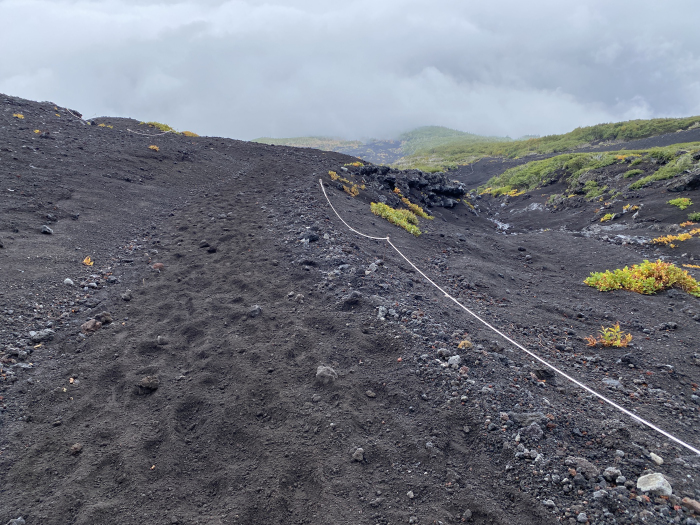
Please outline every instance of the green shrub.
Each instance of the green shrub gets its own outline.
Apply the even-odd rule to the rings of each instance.
[[[409,210],[399,210],[382,203],[371,203],[371,209],[372,213],[385,219],[391,223],[400,227],[401,227],[410,233],[416,236],[420,235],[422,231],[417,227],[418,221],[417,216]]]
[[[679,288],[696,297],[700,297],[700,284],[688,272],[677,267],[671,263],[661,261],[651,262],[646,260],[638,265],[634,265],[630,268],[617,269],[612,272],[608,271],[602,272],[592,272],[589,277],[585,279],[584,283],[601,291],[606,291],[622,289],[636,292],[642,294],[653,294],[672,287]]]
[[[640,157],[641,158],[637,158],[630,163],[630,166],[634,166],[638,165],[642,163],[644,159]]]
[[[600,187],[597,182],[593,180],[588,180],[584,185],[583,190],[587,199],[591,200],[601,196],[607,190],[607,186]]]
[[[693,204],[690,198],[683,197],[682,198],[678,198],[670,200],[667,203],[671,205],[675,206],[681,209],[682,210],[684,210],[689,207]]]
[[[644,171],[640,169],[631,169],[633,170],[629,170],[623,174],[624,179],[625,178],[630,178],[641,174],[645,172]]]
[[[664,148],[660,150],[654,150],[649,155],[660,160],[668,159],[668,162],[652,174],[642,178],[630,185],[630,189],[638,189],[649,183],[656,181],[670,179],[677,176],[693,166],[693,160],[692,155],[698,151],[698,148],[694,151],[683,154],[673,159],[673,155],[670,151],[671,148]]]
[[[166,124],[161,123],[152,121],[150,122],[145,122],[145,124],[149,126],[157,129],[163,132],[171,132],[177,134],[179,134],[175,129]]]
[[[700,221],[700,212],[694,212],[688,214],[688,220],[695,222],[696,221]]]

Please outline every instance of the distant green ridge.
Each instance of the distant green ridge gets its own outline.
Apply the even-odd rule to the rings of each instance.
[[[517,158],[535,154],[547,154],[574,150],[597,143],[635,140],[693,128],[700,127],[700,116],[674,119],[670,118],[645,120],[636,120],[577,128],[569,133],[515,141],[485,142],[475,142],[471,140],[456,140],[450,143],[427,148],[419,148],[413,154],[398,163],[404,167],[417,166],[430,166],[439,170],[466,164],[483,157],[498,157]]]
[[[508,137],[487,137],[439,126],[424,126],[402,134],[395,140],[380,140],[372,139],[365,142],[359,141],[353,141],[320,136],[281,138],[272,138],[266,137],[254,139],[253,142],[285,146],[314,148],[326,151],[333,151],[343,153],[361,158],[377,164],[395,164],[411,154],[440,146],[455,144],[494,142],[510,141]]]
[[[251,142],[254,142],[275,145],[310,148],[319,149],[325,151],[338,151],[338,148],[358,147],[362,145],[362,142],[357,140],[351,141],[327,137],[313,136],[307,137],[277,138],[264,137],[255,139]]]

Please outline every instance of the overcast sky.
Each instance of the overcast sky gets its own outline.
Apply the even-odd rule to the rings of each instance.
[[[422,125],[441,125],[479,134],[516,136],[565,132],[579,126],[627,119],[700,115],[700,3],[696,0],[579,0],[479,0],[340,0],[243,1],[111,0],[0,0],[0,92],[34,100],[47,100],[76,109],[87,116],[121,116],[165,122],[180,130],[242,139],[320,135],[354,138],[386,138]]]

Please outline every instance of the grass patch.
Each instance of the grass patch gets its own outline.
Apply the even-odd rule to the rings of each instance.
[[[682,210],[684,210],[689,207],[693,204],[690,198],[682,197],[683,198],[678,198],[667,201],[667,203],[673,206],[675,206]]]
[[[598,336],[587,336],[584,338],[587,342],[587,346],[594,347],[600,344],[605,347],[627,347],[632,338],[631,333],[624,334],[621,329],[618,322],[615,326],[609,327],[602,326]]]
[[[700,221],[700,212],[694,212],[688,214],[688,220],[691,221],[695,222]]]
[[[162,132],[169,132],[177,134],[179,134],[175,129],[166,124],[161,123],[153,121],[149,122],[144,123],[150,127],[155,128],[161,131]]]
[[[694,164],[693,154],[697,153],[700,149],[700,147],[674,158],[667,158],[671,154],[671,150],[677,150],[677,146],[673,148],[669,147],[651,151],[650,156],[655,158],[660,162],[667,162],[654,173],[642,178],[630,185],[630,189],[638,189],[655,181],[671,179],[692,168]]]
[[[417,216],[411,210],[399,210],[382,203],[371,203],[371,209],[372,213],[385,219],[391,223],[404,229],[408,232],[416,236],[420,235],[422,233],[417,226],[418,222]]]
[[[687,169],[691,169],[695,166],[693,156],[700,152],[700,142],[630,152],[584,153],[568,153],[537,161],[533,161],[507,170],[500,175],[492,178],[477,190],[482,194],[486,193],[496,196],[506,194],[513,191],[529,191],[547,184],[560,177],[564,177],[573,192],[584,192],[587,198],[594,198],[601,195],[598,185],[592,186],[589,181],[582,189],[578,181],[587,172],[597,170],[621,162],[632,155],[642,155],[638,160],[645,158],[654,159],[657,164],[665,163],[654,173],[640,179],[631,185],[629,189],[637,189],[651,182],[675,177]],[[624,172],[624,178],[644,174],[643,170],[637,169]]]
[[[630,268],[617,269],[612,272],[608,271],[602,272],[592,272],[590,276],[583,281],[587,285],[594,287],[601,291],[606,291],[622,289],[642,294],[654,294],[660,291],[673,287],[681,289],[694,296],[700,297],[700,284],[688,272],[677,267],[671,263],[661,261],[651,262],[644,260],[642,264],[634,265]]]
[[[407,206],[409,210],[417,216],[419,216],[432,221],[435,217],[429,215],[424,211],[422,207],[409,201],[409,199],[405,197],[401,197],[402,202]]]
[[[199,135],[193,132],[189,131],[183,131],[181,134],[187,137],[199,137]]]
[[[609,186],[604,186],[600,187],[597,182],[593,180],[589,180],[584,184],[583,189],[586,198],[590,200],[600,197],[604,194],[608,187]]]

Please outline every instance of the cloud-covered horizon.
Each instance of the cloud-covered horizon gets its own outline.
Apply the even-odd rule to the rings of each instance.
[[[348,0],[337,5],[318,0],[264,1],[36,0],[0,0],[0,18],[6,21],[0,40],[5,53],[0,64],[0,93],[36,100],[49,100],[91,116],[118,116],[165,122],[180,130],[242,139],[320,135],[348,138],[390,138],[421,125],[439,125],[479,134],[517,137],[527,134],[565,133],[579,126],[641,118],[700,115],[700,4],[692,0],[680,0],[665,4],[643,0],[635,2],[536,0],[527,3],[504,0],[478,4],[461,0],[401,1]]]

